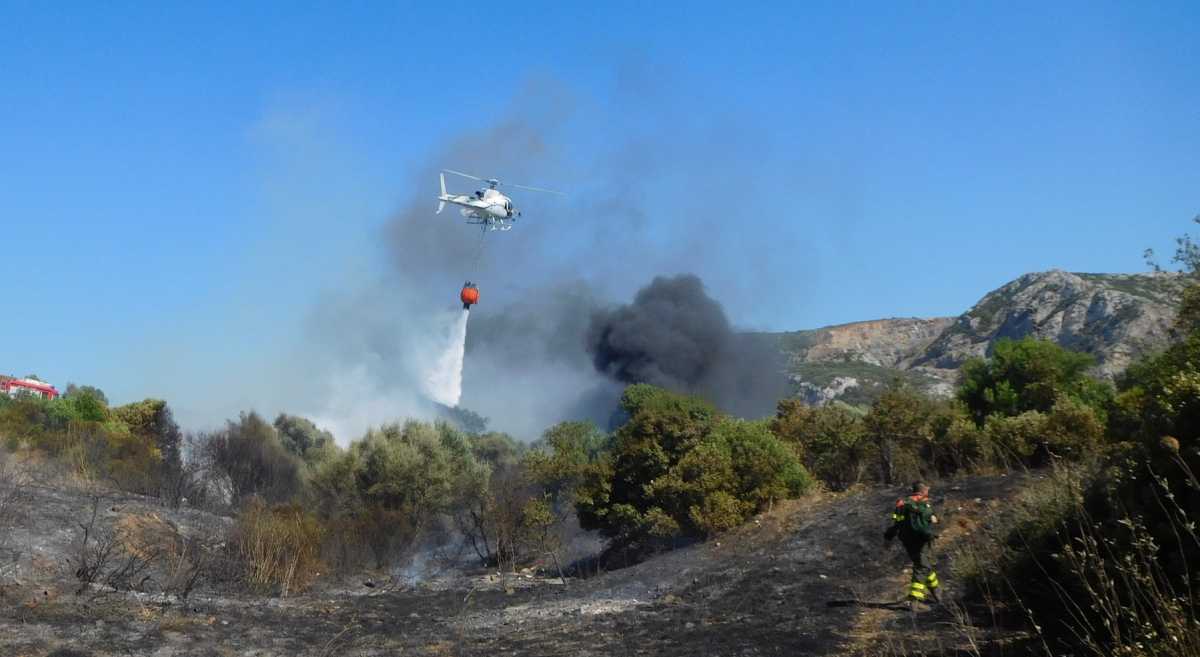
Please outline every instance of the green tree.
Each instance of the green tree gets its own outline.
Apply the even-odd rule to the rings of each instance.
[[[573,504],[577,488],[586,478],[589,471],[602,459],[608,448],[608,438],[591,422],[570,421],[560,423],[546,430],[538,441],[534,443],[524,457],[524,466],[530,473],[531,478],[558,501]]]
[[[919,455],[928,445],[932,438],[931,422],[933,411],[930,401],[913,390],[898,378],[892,381],[871,408],[863,420],[865,432],[875,446],[880,460],[880,471],[882,480],[889,485],[896,483],[900,476],[912,478],[920,475]]]
[[[259,496],[271,503],[291,502],[302,490],[303,482],[300,474],[301,462],[284,448],[274,428],[254,412],[240,414],[238,421],[228,421],[224,428],[208,436],[203,445],[205,454],[215,470],[223,475],[229,485],[233,504],[240,505],[249,496]]]
[[[958,398],[965,403],[977,425],[982,426],[989,415],[1013,416],[1028,411],[1049,412],[1062,395],[1098,410],[1103,409],[1111,398],[1111,387],[1089,376],[1086,371],[1095,363],[1090,355],[1065,349],[1052,342],[1027,337],[1020,340],[1001,339],[994,346],[991,356],[987,359],[973,359],[964,364]]]
[[[630,419],[615,432],[611,451],[584,473],[584,483],[578,488],[577,507],[583,528],[596,529],[622,546],[680,537],[704,537],[733,527],[774,500],[799,495],[812,483],[794,451],[773,435],[766,422],[750,422],[722,417],[706,401],[641,384],[628,387],[620,403]]]
[[[876,448],[867,435],[863,420],[864,412],[854,407],[839,403],[817,407],[808,406],[798,399],[785,399],[778,403],[776,416],[771,423],[771,432],[795,449],[810,472],[833,490],[843,490],[863,481],[870,463],[876,456]]]
[[[131,434],[156,449],[158,455],[157,472],[147,473],[149,479],[157,482],[158,493],[171,504],[178,504],[184,490],[182,452],[182,434],[170,408],[164,400],[147,399],[115,408],[111,412],[113,417],[128,427]]]
[[[334,443],[334,437],[330,432],[319,428],[307,418],[280,413],[272,423],[284,448],[290,453],[310,463],[322,452]]]
[[[77,419],[90,422],[103,422],[108,419],[109,413],[106,401],[90,392],[78,391],[73,396],[61,398],[61,404],[69,405],[72,409],[73,416]]]
[[[78,395],[86,394],[92,396],[106,406],[109,404],[109,400],[103,391],[97,387],[86,385],[77,386],[75,383],[68,383],[62,396],[68,400]]]
[[[466,435],[446,422],[428,423],[409,421],[402,425],[390,424],[368,432],[362,440],[354,443],[349,450],[355,460],[354,477],[357,494],[361,498],[372,538],[372,548],[380,565],[402,553],[410,547],[433,517],[452,512],[471,499],[483,495],[488,484],[490,469],[475,458]]]

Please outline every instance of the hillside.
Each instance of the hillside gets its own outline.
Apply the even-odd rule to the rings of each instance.
[[[823,493],[779,504],[750,523],[716,540],[659,555],[639,564],[586,579],[560,578],[551,572],[498,573],[494,570],[463,570],[415,581],[384,576],[368,589],[363,578],[327,583],[308,593],[281,598],[246,595],[219,585],[219,562],[205,561],[205,575],[187,600],[161,594],[163,573],[152,569],[135,592],[112,590],[99,585],[81,588],[75,563],[84,526],[105,535],[130,536],[121,528],[156,526],[155,540],[211,539],[228,519],[199,512],[165,509],[148,499],[118,494],[104,495],[95,523],[89,522],[97,493],[62,486],[32,485],[22,491],[26,507],[40,510],[11,517],[0,590],[0,654],[65,657],[257,655],[261,657],[527,655],[584,657],[606,655],[863,655],[898,648],[895,633],[914,621],[935,629],[915,638],[926,644],[902,646],[900,655],[937,645],[950,651],[969,640],[949,607],[919,608],[914,619],[907,607],[890,605],[904,594],[906,557],[898,546],[884,551],[878,535],[895,491],[878,489],[842,494]],[[952,554],[989,512],[1022,486],[1021,477],[967,478],[936,492],[945,526],[939,544],[946,595],[958,591]],[[994,638],[994,628],[973,628],[975,641]],[[137,545],[145,546],[146,531],[140,531]]]
[[[959,369],[968,358],[986,355],[998,339],[1035,336],[1096,357],[1095,374],[1112,379],[1141,354],[1159,349],[1166,343],[1174,316],[1174,304],[1184,284],[1176,274],[1088,274],[1053,270],[1023,276],[985,295],[978,303],[957,318],[908,318],[873,320],[774,335],[784,355],[795,393],[814,405],[839,400],[854,404],[869,402],[888,381],[899,376],[928,394],[950,395]]]

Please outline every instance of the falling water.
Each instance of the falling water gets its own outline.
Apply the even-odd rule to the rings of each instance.
[[[466,332],[469,310],[464,309],[449,329],[444,350],[437,357],[425,378],[424,387],[426,394],[434,401],[452,407],[457,405],[461,397],[462,389],[462,373],[464,361]]]

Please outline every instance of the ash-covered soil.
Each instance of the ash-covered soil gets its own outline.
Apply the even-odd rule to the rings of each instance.
[[[156,655],[223,656],[560,655],[566,657],[602,655],[838,655],[910,654],[937,649],[946,655],[989,638],[981,628],[968,637],[952,604],[912,610],[879,605],[902,598],[907,580],[906,559],[898,545],[885,550],[881,534],[897,490],[819,495],[783,504],[739,530],[715,540],[654,557],[643,563],[586,579],[562,579],[531,573],[463,572],[418,586],[367,588],[358,581],[321,585],[301,596],[266,598],[197,590],[185,601],[153,592],[107,592],[92,587],[81,594],[69,568],[70,553],[93,502],[80,492],[38,487],[27,496],[23,512],[4,529],[7,571],[0,571],[0,655],[40,657]],[[943,523],[938,548],[945,598],[954,596],[955,578],[947,554],[986,519],[989,509],[1020,486],[1016,477],[989,477],[950,482],[933,491]],[[196,511],[171,511],[129,497],[106,501],[105,516],[114,527],[124,516],[151,514],[181,531],[213,534],[228,520]]]

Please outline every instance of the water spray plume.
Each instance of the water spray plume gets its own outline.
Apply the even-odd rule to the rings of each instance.
[[[452,407],[457,406],[462,395],[462,375],[464,360],[466,333],[469,310],[464,308],[450,328],[445,347],[426,375],[424,382],[424,389],[429,398],[439,403]]]

